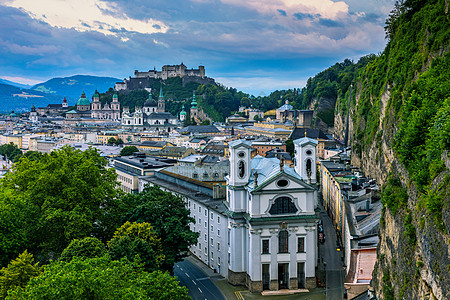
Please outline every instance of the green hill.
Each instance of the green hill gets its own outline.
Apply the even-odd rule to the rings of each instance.
[[[113,88],[116,82],[120,81],[120,79],[109,77],[102,77],[86,75],[75,75],[75,76],[59,78],[53,78],[45,82],[35,85],[31,89],[45,93],[61,95],[67,97],[70,104],[74,104],[84,90],[88,98],[92,96],[97,88],[99,92],[106,91],[110,88]]]
[[[37,107],[41,106],[45,106],[50,103],[60,103],[62,98],[58,95],[48,94],[41,92],[28,89],[24,89],[14,86],[0,83],[0,112],[9,112],[14,109],[17,112],[29,111],[32,105],[34,105]]]

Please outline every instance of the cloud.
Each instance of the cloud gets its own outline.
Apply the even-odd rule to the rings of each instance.
[[[292,15],[292,12],[300,12],[315,15],[321,15],[322,17],[334,20],[347,14],[348,12],[348,5],[343,1],[334,2],[330,0],[313,0],[315,1],[307,0],[249,0],[245,1],[239,0],[220,0],[224,3],[231,4],[237,6],[241,6],[258,11],[259,13],[266,14],[271,14],[273,15],[282,10]]]
[[[54,27],[72,29],[82,32],[89,31],[96,31],[104,34],[117,36],[126,32],[134,32],[147,34],[151,34],[159,32],[167,32],[168,26],[157,20],[150,18],[144,20],[132,19],[120,11],[114,2],[105,2],[98,0],[47,0],[43,1],[29,0],[11,0],[4,3],[4,5],[20,9],[28,14],[33,18],[46,23]]]
[[[12,76],[1,76],[0,78],[10,81],[23,84],[30,85],[34,85],[42,82],[46,80],[47,79],[36,79],[20,77]]]

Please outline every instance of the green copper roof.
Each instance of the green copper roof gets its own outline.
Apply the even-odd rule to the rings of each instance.
[[[159,98],[164,98],[162,88],[162,84],[160,88],[160,93]]]
[[[195,90],[193,94],[193,99],[191,103],[191,108],[195,108],[197,105],[195,94]]]
[[[69,111],[65,114],[74,114],[78,113],[74,110],[70,110],[72,111]]]
[[[113,99],[118,98],[118,95],[116,90],[113,95]]]
[[[83,90],[83,92],[81,96],[78,100],[76,104],[77,106],[80,105],[90,105],[90,101],[87,99],[85,94]]]

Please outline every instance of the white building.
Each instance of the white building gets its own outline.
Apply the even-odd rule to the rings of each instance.
[[[230,165],[226,179],[226,197],[219,191],[223,186],[210,184],[191,178],[164,170],[142,179],[139,184],[142,191],[144,184],[159,185],[164,189],[180,196],[186,201],[186,205],[195,221],[190,228],[200,234],[197,244],[191,247],[190,251],[202,261],[227,279],[231,284],[247,286],[251,292],[260,292],[266,290],[316,288],[316,270],[318,254],[317,243],[317,227],[318,217],[316,188],[307,182],[313,182],[313,173],[315,179],[315,149],[317,142],[308,138],[302,138],[294,141],[296,152],[295,158],[296,164],[294,168],[287,167],[277,158],[266,158],[258,156],[251,159],[251,141],[237,140],[229,143],[230,151]]]
[[[300,163],[307,155],[315,167],[314,151],[310,152],[310,148],[314,149],[316,144],[308,138],[303,138],[293,142],[296,146],[296,165],[294,169],[286,166],[276,158],[265,158],[258,156],[250,160],[251,150],[251,145],[249,141],[237,140],[230,143],[230,174],[227,181],[227,200],[229,207],[228,218],[230,234],[230,245],[229,249],[230,257],[228,279],[231,284],[246,284],[251,291],[256,291],[286,289],[311,288],[316,286],[315,270],[317,262],[317,242],[316,223],[318,219],[315,209],[317,208],[317,198],[316,189],[305,182],[299,173],[307,173],[302,169],[306,164]]]

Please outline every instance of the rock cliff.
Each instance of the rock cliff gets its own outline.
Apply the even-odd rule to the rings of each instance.
[[[349,132],[352,149],[352,163],[383,185],[382,199],[384,206],[379,235],[378,258],[373,275],[372,285],[379,299],[450,299],[450,161],[449,156],[450,132],[450,55],[449,51],[450,23],[448,11],[448,0],[430,1],[404,1],[396,6],[387,21],[388,43],[384,52],[360,73],[355,86],[355,95],[350,104]],[[339,100],[336,105],[334,123],[335,135],[344,138],[346,123],[346,114]]]

